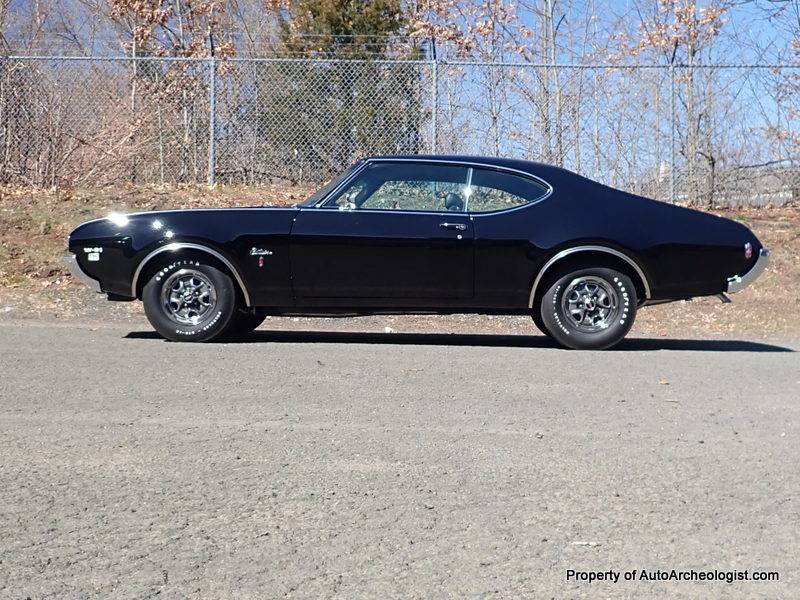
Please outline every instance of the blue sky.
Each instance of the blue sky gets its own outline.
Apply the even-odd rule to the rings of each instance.
[[[714,47],[715,55],[703,57],[706,61],[739,63],[744,62],[770,62],[789,59],[788,47],[791,36],[789,32],[768,19],[768,13],[782,4],[765,0],[739,0],[727,14],[723,35]],[[618,15],[630,14],[628,29],[634,35],[638,27],[635,6],[647,6],[652,10],[655,0],[563,0],[557,0],[559,12],[572,11],[575,21],[584,21],[587,11],[593,9],[597,17],[597,26],[602,37],[613,34]],[[76,17],[70,20],[79,29],[78,36],[84,40],[90,38],[92,29],[97,28],[98,20],[88,12],[85,5],[75,0],[55,0],[53,4],[61,9],[49,18],[49,25],[57,29],[64,13],[70,13]],[[27,19],[14,16],[15,11],[20,17],[32,8],[31,0],[11,0],[11,16],[6,29],[8,35],[13,41],[16,27],[23,26]],[[115,35],[111,34],[101,46],[94,49],[95,53],[105,54],[119,51],[118,42]],[[54,51],[66,45],[56,36],[51,34],[46,45]],[[572,62],[573,58],[566,53],[559,58],[562,62]],[[534,21],[529,14],[523,18],[527,21]],[[699,1],[699,6],[706,6],[709,2]],[[766,53],[758,49],[767,49]]]
[[[732,6],[725,16],[725,22],[720,39],[715,45],[714,62],[726,62],[742,63],[784,60],[788,59],[791,36],[788,30],[779,26],[776,22],[769,19],[770,11],[775,11],[780,4],[764,0],[754,1],[742,0]],[[638,2],[631,0],[593,0],[571,2],[563,0],[556,5],[560,15],[567,11],[574,11],[575,19],[581,21],[585,18],[587,10],[593,9],[598,21],[598,29],[608,35],[615,33],[613,24],[618,22],[618,16],[629,14],[629,33],[635,35],[638,28],[637,5],[650,7],[654,6],[654,0],[642,0]],[[702,8],[710,4],[701,0],[697,5]]]

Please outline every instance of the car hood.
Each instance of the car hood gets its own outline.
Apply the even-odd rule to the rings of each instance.
[[[140,243],[149,243],[159,239],[168,240],[188,238],[205,237],[212,239],[224,239],[247,230],[249,226],[255,230],[266,222],[286,222],[287,217],[295,214],[298,208],[292,207],[261,207],[165,210],[130,213],[112,213],[105,217],[85,222],[77,226],[69,235],[69,245],[72,252],[74,246],[89,242],[119,240],[136,236]]]

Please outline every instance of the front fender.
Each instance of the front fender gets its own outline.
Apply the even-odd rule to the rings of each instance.
[[[248,305],[286,305],[291,299],[289,252],[289,235],[293,218],[297,209],[254,208],[229,209],[175,210],[111,216],[82,224],[69,235],[69,246],[80,267],[88,276],[98,280],[103,292],[125,297],[136,297],[142,283],[140,279],[146,266],[167,252],[185,250],[205,252],[215,257],[229,270],[240,287]],[[260,260],[254,249],[269,248],[269,260]]]

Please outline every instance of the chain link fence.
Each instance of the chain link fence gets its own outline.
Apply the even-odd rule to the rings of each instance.
[[[115,58],[0,56],[0,182],[39,186],[74,186],[198,182],[256,185],[268,182],[319,183],[366,155],[443,153],[518,157],[560,165],[593,179],[646,196],[706,206],[783,205],[800,199],[800,67],[788,65],[712,65],[694,66],[616,65],[540,65],[513,63],[277,58],[245,59]]]

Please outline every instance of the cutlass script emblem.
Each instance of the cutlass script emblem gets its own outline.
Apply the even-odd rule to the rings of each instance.
[[[252,247],[250,251],[250,255],[253,256],[270,256],[274,254],[271,250],[261,249],[256,247]]]

